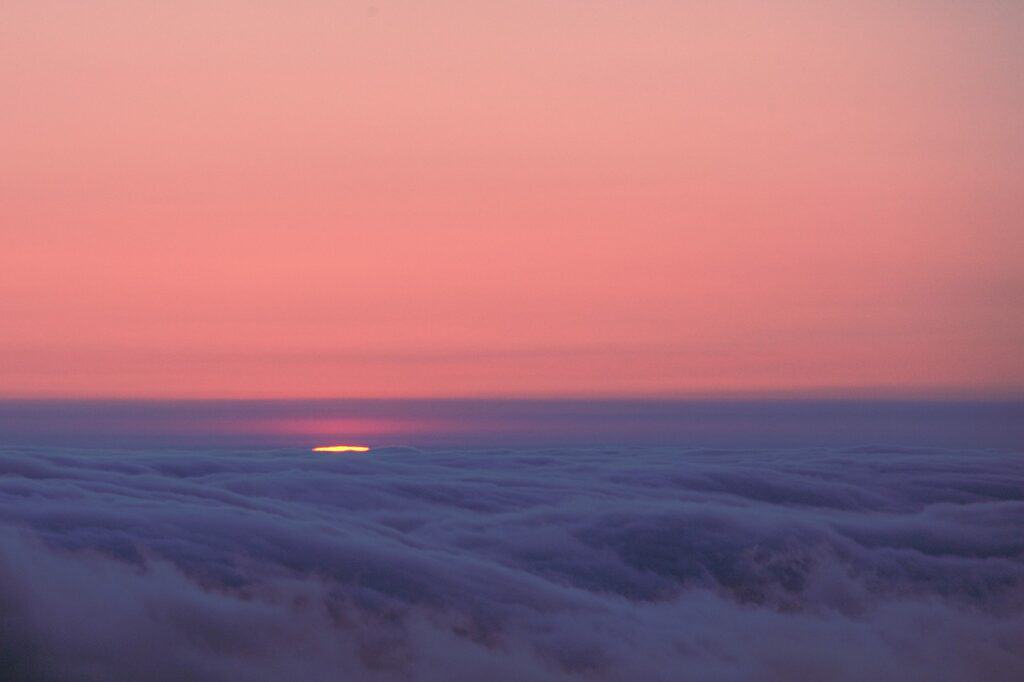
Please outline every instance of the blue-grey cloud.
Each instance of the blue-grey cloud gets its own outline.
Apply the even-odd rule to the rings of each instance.
[[[735,450],[660,448],[568,448],[521,450],[378,450],[370,455],[318,455],[298,450],[174,452],[7,448],[0,452],[0,675],[10,680],[690,680],[1020,680],[1024,671],[1024,457],[1009,452],[886,448]]]

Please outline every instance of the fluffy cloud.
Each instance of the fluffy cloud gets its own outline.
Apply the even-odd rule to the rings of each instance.
[[[0,675],[11,680],[615,680],[1019,680],[1024,675],[1024,459],[1016,454],[883,448],[739,451],[598,448],[543,450],[379,450],[370,455],[317,455],[300,451],[126,452],[9,448],[0,452]]]

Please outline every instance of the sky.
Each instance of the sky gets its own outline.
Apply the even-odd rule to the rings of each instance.
[[[0,392],[3,398],[246,398],[725,395],[752,392],[1007,393],[1024,388],[1024,234],[1024,48],[1024,4],[1015,1],[801,2],[460,2],[65,2],[9,0],[0,6]]]

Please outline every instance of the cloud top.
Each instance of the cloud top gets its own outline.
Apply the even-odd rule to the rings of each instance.
[[[1016,680],[1024,676],[1024,459],[1013,453],[877,447],[856,449],[732,450],[661,448],[568,448],[521,450],[375,450],[370,455],[328,456],[299,450],[173,452],[6,448],[0,456],[0,671],[11,680],[357,680],[861,680]]]

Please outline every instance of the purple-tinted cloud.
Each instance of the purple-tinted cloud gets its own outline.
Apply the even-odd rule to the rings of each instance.
[[[1019,680],[1024,672],[1024,458],[1009,453],[887,448],[775,450],[568,448],[537,450],[379,450],[368,456],[326,456],[298,451],[121,452],[7,448],[0,458],[0,678],[15,680],[687,680]]]

